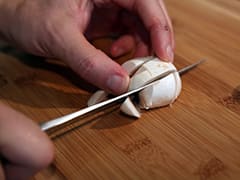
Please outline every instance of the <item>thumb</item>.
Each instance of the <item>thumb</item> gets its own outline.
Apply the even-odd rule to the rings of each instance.
[[[26,179],[34,174],[38,171],[46,167],[54,158],[53,153],[53,146],[47,136],[42,132],[38,126],[22,114],[1,103],[0,104],[0,180],[2,175],[1,168],[1,156],[7,161],[3,161],[3,169],[7,179]]]
[[[122,67],[111,59],[105,54],[101,51],[97,49],[87,41],[83,34],[82,34],[77,30],[74,34],[71,28],[71,33],[64,37],[64,51],[61,51],[60,58],[65,60],[70,67],[85,80],[100,88],[105,90],[108,92],[115,94],[120,94],[126,91],[128,87],[129,79],[128,75]]]

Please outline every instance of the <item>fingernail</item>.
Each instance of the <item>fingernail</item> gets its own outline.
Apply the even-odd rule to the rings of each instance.
[[[117,75],[114,75],[110,77],[109,78],[107,81],[107,85],[110,90],[114,93],[116,94],[120,94],[126,91],[128,86],[129,79],[126,77],[121,76]]]
[[[173,62],[174,58],[174,55],[173,50],[171,45],[168,45],[166,50],[168,58],[169,61],[172,62]]]

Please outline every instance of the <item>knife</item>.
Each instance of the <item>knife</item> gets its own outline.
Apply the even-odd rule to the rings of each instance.
[[[61,125],[71,121],[72,120],[76,118],[91,112],[95,110],[110,104],[127,97],[144,89],[150,86],[151,86],[157,81],[165,77],[174,72],[176,72],[175,70],[171,70],[162,74],[156,79],[148,84],[133,90],[115,97],[107,100],[88,107],[82,109],[78,111],[68,114],[52,120],[44,122],[40,124],[40,127],[42,131],[46,131],[53,128]],[[179,70],[178,73],[181,75],[190,70],[194,68],[205,61],[206,60],[200,60],[200,61],[185,67]]]

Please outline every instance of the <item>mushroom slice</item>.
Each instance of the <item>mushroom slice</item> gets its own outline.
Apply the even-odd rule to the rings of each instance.
[[[151,59],[155,59],[156,58],[152,56],[148,56],[148,57],[137,58],[127,61],[126,62],[122,64],[122,67],[125,69],[129,76],[133,75],[139,68],[140,67],[145,63],[148,61],[153,60]]]
[[[142,86],[156,79],[163,74],[169,72],[167,71],[176,70],[175,66],[171,63],[163,62],[156,58],[143,64],[137,71],[130,80],[129,89],[130,90],[132,90]]]
[[[160,80],[159,80],[153,85],[145,89],[139,93],[140,107],[146,109],[154,108],[159,107],[165,106],[171,104],[177,98],[180,93],[181,87],[181,81],[178,72],[171,74],[164,78]]]
[[[88,101],[87,105],[90,106],[98,103],[108,99],[108,93],[102,90],[99,90],[97,91],[92,95]]]
[[[139,67],[140,67],[146,62],[155,58],[157,57],[150,56],[146,56],[148,57],[143,57],[134,59],[127,61],[126,62],[122,64],[122,66],[130,76],[137,71]],[[108,93],[102,90],[99,90],[93,94],[88,101],[87,105],[90,106],[103,101],[109,99],[107,98],[108,94]]]
[[[182,84],[181,80],[180,75],[177,71],[175,74],[174,72],[176,84],[176,92],[174,100],[175,99],[180,95],[180,93],[182,88]]]
[[[140,116],[141,116],[139,112],[129,97],[122,103],[121,107],[120,105],[120,110],[124,113],[128,115],[133,117],[140,118]]]

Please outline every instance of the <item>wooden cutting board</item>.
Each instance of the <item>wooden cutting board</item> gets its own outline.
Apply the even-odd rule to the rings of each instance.
[[[240,2],[236,0],[165,0],[175,30],[176,46],[175,65],[180,68],[203,58],[208,60],[203,64],[182,77],[183,88],[180,96],[173,106],[156,109],[149,111],[143,111],[141,119],[135,120],[120,113],[116,105],[81,119],[78,118],[76,123],[60,129],[49,134],[56,146],[56,159],[52,165],[35,176],[35,180],[56,179],[190,179],[240,179],[240,173],[240,41]],[[4,47],[0,57],[0,99],[14,108],[24,113],[37,122],[54,118],[80,109],[86,106],[87,100],[94,91],[93,87],[85,83],[64,65],[57,61],[49,60],[44,61]],[[108,40],[94,42],[107,51]],[[131,57],[128,55],[118,61],[122,62]]]

